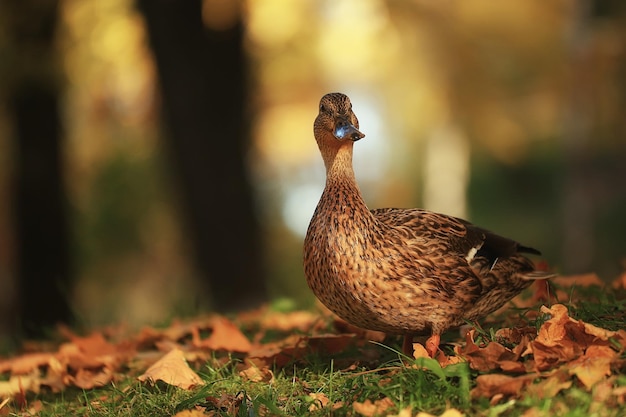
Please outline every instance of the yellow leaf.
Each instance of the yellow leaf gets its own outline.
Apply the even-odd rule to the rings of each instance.
[[[252,365],[251,366],[239,372],[240,376],[245,379],[254,382],[261,382],[272,383],[274,379],[273,373],[268,367],[264,367],[260,368],[256,366]]]
[[[360,414],[365,417],[371,417],[379,415],[394,405],[392,401],[388,397],[382,398],[384,399],[376,400],[373,404],[371,400],[367,399],[362,403],[354,401],[353,406],[354,411]]]
[[[137,378],[142,382],[149,381],[153,383],[159,380],[171,385],[187,390],[191,389],[199,385],[204,385],[204,381],[188,366],[183,353],[180,349],[173,349],[150,367],[145,373]]]
[[[312,412],[324,408],[328,405],[330,401],[327,396],[323,393],[309,393],[309,397],[311,397],[314,401],[309,407],[309,411]]]

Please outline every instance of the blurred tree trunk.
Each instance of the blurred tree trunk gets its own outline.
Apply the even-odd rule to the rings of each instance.
[[[246,157],[249,141],[249,119],[246,113],[247,71],[243,48],[243,28],[240,12],[231,26],[220,30],[211,30],[202,24],[202,0],[173,1],[169,0],[138,0],[138,5],[145,18],[150,41],[156,61],[163,100],[163,111],[168,128],[168,151],[178,173],[182,206],[193,246],[196,266],[209,284],[207,296],[219,311],[233,310],[253,305],[266,299],[265,277],[260,247],[260,228],[255,213],[252,190],[246,167]]]
[[[60,82],[57,52],[54,45],[56,28],[58,23],[57,0],[8,0],[3,7],[9,27],[12,66],[9,69],[7,108],[15,139],[15,158],[13,196],[13,210],[17,259],[16,269],[18,282],[17,317],[26,336],[41,336],[51,326],[58,322],[69,322],[73,317],[68,303],[72,271],[70,259],[68,223],[66,215],[66,197],[63,183],[62,154],[61,150],[62,132],[59,107]]]

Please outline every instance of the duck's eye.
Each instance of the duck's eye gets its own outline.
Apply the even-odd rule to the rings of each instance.
[[[326,112],[328,111],[327,107],[323,104],[320,104],[320,112]]]

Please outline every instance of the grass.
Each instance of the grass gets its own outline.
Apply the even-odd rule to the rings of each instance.
[[[347,416],[360,415],[355,412],[355,403],[387,405],[380,415],[396,415],[408,407],[414,417],[421,410],[438,416],[452,407],[469,416],[497,417],[502,416],[581,416],[616,417],[626,415],[624,397],[607,396],[607,389],[622,387],[626,393],[626,367],[622,364],[620,369],[613,369],[613,377],[587,390],[575,381],[569,387],[552,396],[528,394],[518,399],[503,399],[493,404],[486,398],[472,399],[470,392],[479,374],[466,363],[460,363],[442,368],[437,361],[428,358],[408,359],[386,345],[372,345],[366,348],[376,351],[378,356],[375,362],[363,360],[363,351],[351,350],[333,356],[309,355],[280,369],[274,369],[271,381],[254,382],[241,375],[242,360],[234,356],[216,358],[197,370],[207,384],[192,391],[184,391],[165,384],[147,385],[137,381],[135,375],[123,374],[114,385],[87,391],[69,388],[60,394],[43,393],[27,396],[27,407],[20,409],[14,403],[0,410],[0,415],[19,416],[25,415],[52,416],[172,416],[178,412],[198,408],[210,416]],[[613,330],[625,329],[626,296],[624,292],[602,289],[585,289],[585,299],[569,305],[571,317]],[[540,315],[526,321],[525,310],[509,310],[508,321],[514,313],[530,325],[539,327],[547,318]],[[486,341],[493,339],[497,325],[486,330],[478,329],[477,334]],[[622,349],[622,359],[626,364],[626,354]]]

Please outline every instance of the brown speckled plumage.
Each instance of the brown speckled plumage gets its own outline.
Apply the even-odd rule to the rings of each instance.
[[[352,167],[353,143],[364,136],[358,129],[359,125],[348,96],[332,92],[321,99],[319,113],[314,124],[314,133],[326,167],[326,186],[310,223],[304,243],[304,268],[308,285],[323,304],[349,323],[367,329],[405,336],[405,352],[415,334],[431,334],[427,348],[432,356],[436,352],[440,334],[449,328],[483,317],[496,310],[536,279],[550,278],[551,274],[535,270],[532,262],[521,254],[539,252],[475,226],[464,220],[420,209],[388,209],[369,210],[362,198]]]

